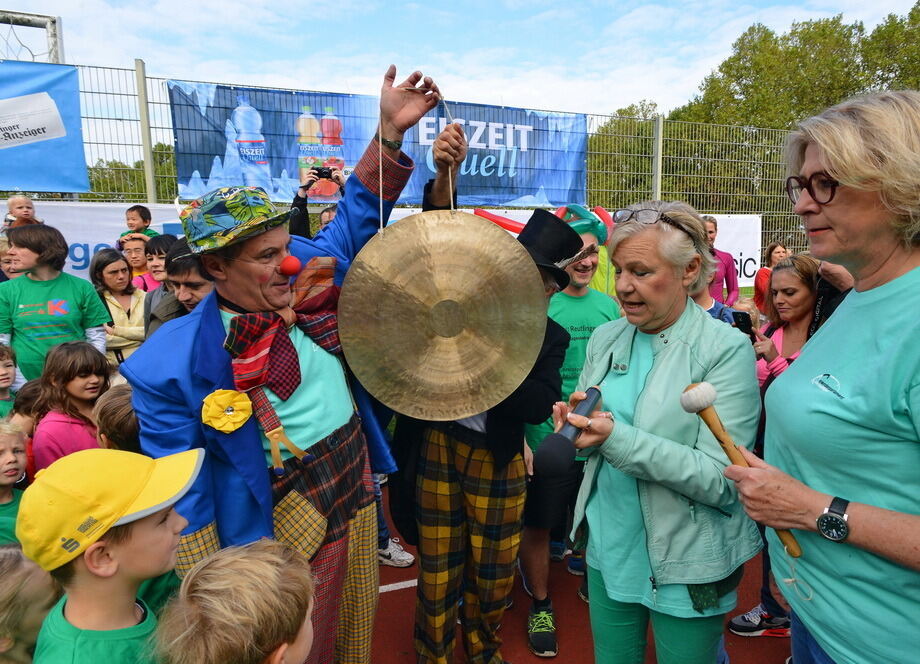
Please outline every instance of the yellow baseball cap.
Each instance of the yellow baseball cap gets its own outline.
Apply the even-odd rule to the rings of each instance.
[[[50,571],[70,562],[113,527],[130,523],[173,505],[186,494],[198,476],[204,457],[204,449],[195,449],[156,459],[126,451],[99,448],[80,451],[61,458],[36,474],[35,481],[27,488],[22,496],[16,524],[16,537],[21,542],[24,554],[44,569]]]

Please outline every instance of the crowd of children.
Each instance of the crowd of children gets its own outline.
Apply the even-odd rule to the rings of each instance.
[[[174,571],[180,534],[188,522],[173,508],[197,478],[206,451],[194,450],[154,460],[141,454],[138,423],[131,401],[131,389],[113,370],[132,349],[125,341],[143,341],[153,314],[172,298],[175,316],[187,313],[208,291],[200,284],[193,297],[178,300],[167,279],[172,255],[181,283],[195,277],[184,242],[150,229],[150,210],[137,204],[126,211],[127,229],[112,248],[97,253],[91,273],[99,308],[72,331],[26,347],[33,369],[24,376],[17,361],[16,345],[26,335],[15,314],[0,315],[0,507],[0,662],[121,662],[302,664],[314,641],[311,622],[313,583],[307,558],[283,544],[268,540],[223,550],[192,568],[182,582]],[[63,257],[30,249],[14,229],[40,225],[53,241],[61,234],[36,218],[31,199],[18,195],[9,200],[5,230],[11,237],[0,237],[0,281],[54,282],[62,275]],[[101,309],[106,345],[94,334]],[[0,308],[7,293],[15,284],[1,283]],[[29,324],[40,325],[41,310]]]

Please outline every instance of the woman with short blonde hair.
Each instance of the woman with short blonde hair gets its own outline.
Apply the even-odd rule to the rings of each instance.
[[[804,554],[793,567],[785,555],[772,556],[776,577],[792,581],[786,596],[792,607],[792,652],[795,664],[837,661],[862,663],[914,661],[920,644],[916,620],[920,583],[920,380],[920,345],[917,341],[917,313],[920,309],[920,91],[889,91],[853,98],[802,122],[787,143],[787,192],[803,222],[813,256],[845,267],[854,277],[854,288],[807,344],[798,359],[772,384],[766,395],[765,462],[750,455],[751,468],[729,467],[725,475],[736,481],[748,515],[772,528],[795,528]],[[771,550],[783,550],[775,534],[769,532]]]

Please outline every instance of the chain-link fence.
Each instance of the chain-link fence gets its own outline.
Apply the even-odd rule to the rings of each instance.
[[[586,163],[588,204],[613,209],[654,197],[685,200],[703,213],[761,214],[763,219],[763,245],[778,239],[795,249],[804,249],[804,237],[783,190],[784,171],[782,151],[786,130],[667,121],[661,118],[644,119],[589,114]],[[172,123],[166,79],[147,77],[141,60],[133,70],[79,65],[85,151],[90,173],[91,193],[78,195],[79,200],[141,202],[171,202],[177,195]]]

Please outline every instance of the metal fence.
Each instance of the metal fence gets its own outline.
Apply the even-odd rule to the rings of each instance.
[[[804,237],[783,190],[782,146],[787,132],[782,130],[669,121],[659,117],[648,119],[600,115],[588,115],[587,188],[589,205],[616,208],[650,198],[685,200],[703,213],[753,213],[763,215],[763,244],[779,239],[796,249],[804,249]],[[166,79],[147,77],[142,60],[135,60],[135,70],[78,65],[86,156],[90,169],[91,193],[78,195],[80,200],[139,202],[171,202],[177,195],[172,126]]]

